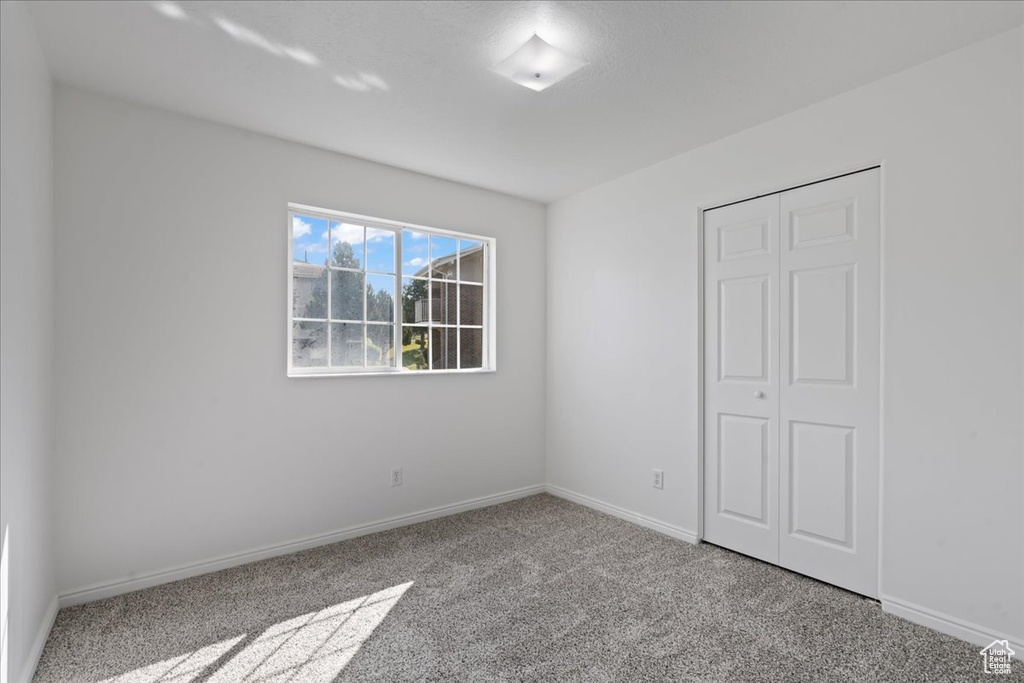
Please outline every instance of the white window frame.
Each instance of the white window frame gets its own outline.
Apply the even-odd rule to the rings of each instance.
[[[391,376],[453,374],[476,374],[496,372],[496,239],[492,237],[378,218],[289,202],[287,209],[287,331],[286,348],[288,377]],[[293,219],[296,215],[357,224],[371,228],[387,230],[395,233],[395,274],[393,347],[395,351],[395,367],[333,367],[329,365],[321,367],[297,367],[293,365],[293,325],[306,319],[293,317],[293,224]],[[401,297],[403,277],[413,277],[402,273],[402,230],[480,242],[485,245],[482,284],[483,290],[482,363],[481,368],[432,369],[433,352],[428,349],[428,370],[407,370],[402,365],[402,333],[404,312]],[[474,326],[461,326],[460,313],[457,309],[455,325],[436,325],[431,321],[426,325],[416,325],[427,330],[428,338],[433,342],[433,329],[469,329]],[[328,287],[327,331],[328,347],[328,364],[330,360],[331,326],[330,287]],[[363,319],[361,324],[366,325],[366,305],[364,288]],[[431,289],[428,285],[428,310],[432,311]],[[457,362],[461,364],[461,349],[456,347]],[[456,333],[457,344],[461,346],[461,334]],[[364,366],[366,361],[366,346],[364,337]],[[363,272],[367,272],[364,259]]]

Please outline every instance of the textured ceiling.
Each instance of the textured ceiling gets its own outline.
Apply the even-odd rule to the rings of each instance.
[[[55,78],[109,94],[413,170],[542,201],[556,199],[821,100],[1024,23],[1024,2],[278,2],[46,2],[29,4]],[[534,33],[590,64],[563,82],[539,94],[510,82],[489,70]]]

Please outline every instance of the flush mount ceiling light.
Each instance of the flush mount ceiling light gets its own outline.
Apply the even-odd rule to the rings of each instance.
[[[493,71],[518,84],[536,91],[541,91],[557,83],[586,65],[586,63],[562,51],[546,42],[535,34],[522,46],[506,59],[493,67]]]

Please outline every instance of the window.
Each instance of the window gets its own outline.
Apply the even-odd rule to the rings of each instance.
[[[494,370],[493,331],[493,264],[495,241],[489,238],[296,205],[289,205],[289,277],[288,376],[330,375],[368,373],[466,372]]]

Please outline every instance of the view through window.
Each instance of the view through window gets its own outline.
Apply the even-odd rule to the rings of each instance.
[[[374,372],[482,370],[490,367],[488,318],[489,262],[493,248],[493,239],[325,211],[292,209],[289,213],[290,252],[289,375],[305,375]]]

